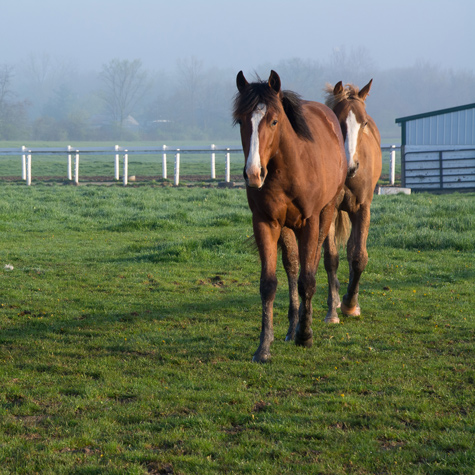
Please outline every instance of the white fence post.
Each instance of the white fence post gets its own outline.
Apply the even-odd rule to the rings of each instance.
[[[175,156],[175,161],[174,180],[174,185],[177,186],[179,185],[180,165],[180,149],[177,149],[177,152]]]
[[[25,155],[26,147],[24,146],[22,146],[22,153],[23,151],[22,158],[22,179],[25,180],[26,180],[27,175],[26,168],[26,153]]]
[[[123,178],[123,182],[124,186],[127,186],[128,180],[128,150],[124,150],[124,154],[123,173],[124,173]]]
[[[31,184],[31,163],[32,159],[31,150],[29,150],[28,153],[27,157],[26,176],[26,183],[29,187]]]
[[[216,177],[215,165],[216,161],[216,155],[213,151],[211,154],[211,179],[215,179]],[[216,145],[214,144],[211,145],[211,150],[215,150],[216,149]]]
[[[396,150],[395,152],[396,146],[392,145],[390,153],[390,168],[389,166],[390,184],[394,186],[395,180],[395,168],[396,154]]]
[[[230,181],[230,153],[229,148],[227,148],[226,159],[226,165],[225,176],[225,180],[228,184]]]
[[[163,179],[167,179],[167,156],[166,152],[167,146],[165,145],[163,145],[162,164],[162,175]]]
[[[119,180],[120,176],[119,163],[119,155],[117,152],[115,155],[115,180]],[[120,145],[115,145],[115,151],[118,152],[120,147],[118,146]]]
[[[68,180],[71,181],[72,179],[72,158],[71,153],[68,154],[67,172]],[[69,144],[67,148],[68,152],[72,152],[72,148]]]
[[[74,181],[77,186],[79,182],[79,150],[76,150],[75,161],[75,168]]]

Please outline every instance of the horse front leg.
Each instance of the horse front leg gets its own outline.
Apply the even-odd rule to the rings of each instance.
[[[327,301],[328,307],[328,311],[324,321],[327,323],[339,323],[340,321],[337,312],[337,310],[341,305],[339,294],[340,284],[337,276],[337,272],[339,265],[339,256],[335,232],[335,222],[337,211],[335,213],[335,217],[332,223],[327,237],[324,242],[324,263],[328,279],[328,297]]]
[[[368,255],[366,246],[370,222],[370,207],[362,205],[356,213],[349,214],[352,224],[352,231],[348,242],[347,251],[347,257],[350,271],[349,282],[347,292],[343,298],[341,309],[343,314],[349,316],[358,316],[362,313],[358,302],[359,290],[359,284],[361,276],[368,262]]]
[[[302,301],[300,306],[299,317],[299,322],[296,333],[296,344],[308,347],[312,346],[313,342],[313,332],[311,328],[312,318],[312,299],[316,289],[316,274],[321,254],[321,248],[331,229],[332,223],[334,223],[336,197],[322,209],[319,216],[310,218],[307,222],[305,229],[301,232],[299,242],[299,251],[301,272],[299,278],[299,293]]]
[[[276,268],[277,264],[277,244],[281,230],[278,226],[263,222],[254,222],[254,232],[256,241],[259,251],[261,262],[260,292],[262,304],[262,323],[260,337],[260,344],[253,357],[253,362],[267,362],[270,358],[270,346],[274,339],[273,322],[273,305],[275,298],[277,286]]]
[[[282,261],[287,275],[289,288],[289,305],[288,314],[289,326],[285,341],[293,341],[295,338],[295,333],[299,316],[299,304],[298,283],[299,263],[298,248],[295,234],[291,229],[284,227],[281,232],[281,235],[279,240],[282,250]]]
[[[313,345],[312,316],[313,311],[312,306],[312,299],[316,289],[316,273],[319,261],[322,242],[319,242],[319,219],[312,218],[308,220],[305,230],[301,231],[299,237],[299,245],[300,273],[298,281],[298,291],[300,296],[301,302],[299,310],[299,320],[296,331],[295,339],[295,343],[300,346],[310,347]]]

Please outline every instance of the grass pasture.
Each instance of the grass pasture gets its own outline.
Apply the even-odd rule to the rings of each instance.
[[[305,349],[283,342],[287,328],[287,284],[281,267],[275,310],[275,340],[268,365],[251,364],[260,329],[259,267],[257,254],[246,241],[252,230],[244,190],[191,187],[159,187],[24,185],[3,183],[0,194],[0,473],[109,474],[471,474],[475,465],[475,299],[474,294],[475,194],[375,196],[368,249],[371,257],[360,288],[362,317],[342,319],[342,325],[325,325],[326,279],[321,261],[314,304],[314,348]],[[348,266],[342,258],[340,280],[346,282]]]

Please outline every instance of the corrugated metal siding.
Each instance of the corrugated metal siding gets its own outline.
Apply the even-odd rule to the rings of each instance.
[[[405,186],[418,190],[440,190],[471,189],[475,188],[475,149],[455,150],[435,150],[436,147],[431,147],[431,150],[423,150],[424,147],[411,148],[410,146],[406,148],[403,173],[405,181]]]
[[[406,145],[471,145],[475,144],[475,108],[464,110],[411,120],[405,122],[406,130]]]

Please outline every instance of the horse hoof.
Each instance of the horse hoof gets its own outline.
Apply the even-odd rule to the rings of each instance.
[[[271,357],[270,353],[257,354],[257,353],[253,355],[252,362],[259,363],[265,363],[269,361]]]
[[[305,338],[302,338],[298,336],[296,336],[295,340],[295,344],[298,346],[302,346],[308,348],[312,347],[313,343],[313,335],[310,336]]]
[[[288,333],[285,338],[286,343],[287,342],[290,342],[295,340],[295,333]]]
[[[325,323],[332,324],[339,324],[340,322],[340,320],[337,315],[336,317],[335,315],[333,316],[327,316],[325,319]]]
[[[360,306],[358,305],[357,305],[353,307],[348,307],[343,303],[342,302],[341,309],[342,313],[347,316],[353,317],[360,316],[361,314]]]

